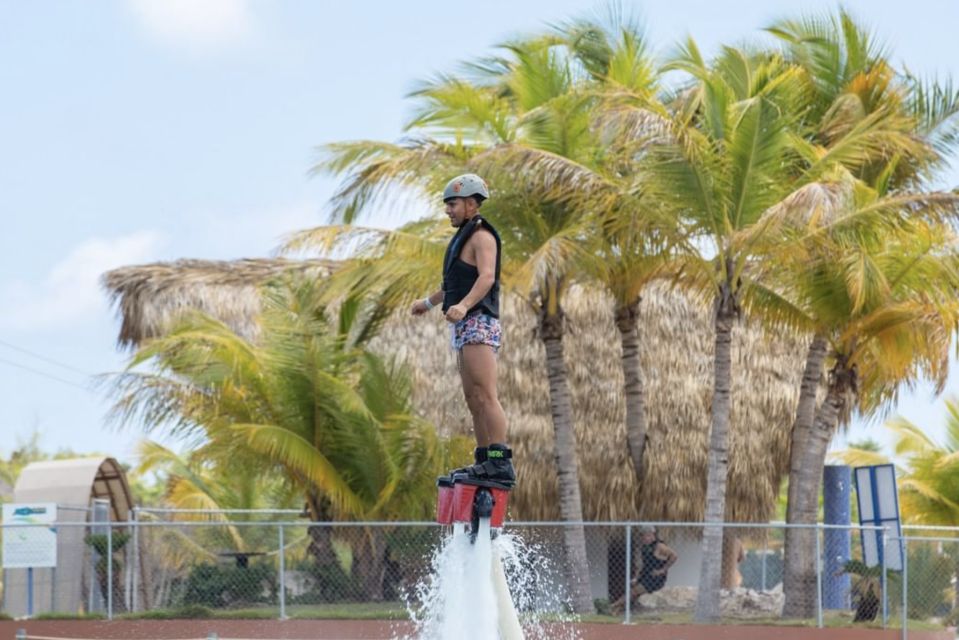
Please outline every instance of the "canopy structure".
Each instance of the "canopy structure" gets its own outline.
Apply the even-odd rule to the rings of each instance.
[[[35,462],[25,467],[18,478],[14,491],[14,502],[55,502],[61,510],[88,509],[94,499],[108,500],[110,505],[110,520],[125,521],[134,505],[131,492],[123,470],[114,458],[95,457]],[[85,516],[82,521],[90,520]]]
[[[126,521],[134,505],[132,495],[123,469],[115,459],[107,456],[34,462],[23,469],[13,490],[13,503],[53,503],[57,504],[57,567],[33,569],[33,588],[34,614],[49,611],[74,612],[100,609],[102,595],[97,588],[90,589],[95,573],[93,555],[87,541],[88,534],[105,532],[105,527],[95,523],[107,521]],[[5,585],[6,611],[13,615],[25,615],[27,611],[27,582],[25,569],[7,569]],[[109,508],[95,515],[94,500],[103,500]]]

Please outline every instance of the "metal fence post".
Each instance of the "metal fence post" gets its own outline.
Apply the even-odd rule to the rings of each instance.
[[[823,611],[822,584],[822,559],[820,535],[821,527],[818,522],[815,526],[815,543],[816,556],[815,560],[816,574],[816,602],[817,628],[824,628]]]
[[[624,624],[629,624],[631,620],[631,578],[632,556],[631,526],[628,523],[625,528],[625,577],[625,582],[624,601],[625,605],[624,612]]]
[[[764,593],[767,589],[767,567],[768,545],[768,538],[769,532],[768,530],[763,538],[763,550],[761,560],[761,589]]]
[[[139,540],[140,532],[138,507],[134,506],[131,512],[132,536],[133,537],[132,544],[133,549],[132,558],[132,601],[131,608],[133,612],[137,612],[139,608],[140,572],[141,572],[140,547]]]
[[[902,623],[901,636],[903,640],[907,640],[908,636],[908,540],[899,538],[896,543],[901,545],[902,551],[902,610],[901,619]]]
[[[112,524],[108,523],[107,528],[107,543],[106,548],[107,562],[107,619],[112,621],[113,617],[113,564],[112,533]]]
[[[886,565],[887,531],[884,527],[881,533],[881,547],[879,551],[881,574],[882,608],[882,628],[886,629],[888,621],[888,605],[887,586],[888,586]]]
[[[281,620],[287,619],[286,611],[285,592],[285,553],[284,528],[281,523],[278,528],[279,562],[279,616]]]

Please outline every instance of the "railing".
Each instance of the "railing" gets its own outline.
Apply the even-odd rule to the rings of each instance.
[[[57,522],[57,566],[3,570],[1,611],[15,617],[50,615],[55,612],[113,617],[165,612],[173,615],[229,615],[270,618],[375,616],[400,617],[417,608],[417,588],[431,573],[431,558],[446,536],[445,529],[428,522],[315,523],[288,518],[299,512],[139,512],[126,523]],[[861,532],[877,529],[831,525],[798,526],[779,523],[725,523],[721,607],[723,622],[782,622],[784,618],[806,625],[871,625],[903,629],[953,626],[959,614],[959,529],[905,526],[902,538],[883,532],[884,548],[902,544],[902,570],[862,569]],[[702,523],[586,522],[585,526],[591,590],[598,613],[626,623],[691,622],[699,578]],[[514,597],[527,610],[550,617],[565,612],[566,604],[564,522],[508,522],[500,544],[510,544],[518,559],[513,571],[525,574],[523,580],[511,581]],[[656,528],[658,538],[678,555],[661,589],[643,568],[643,561],[663,549],[646,546],[650,524]],[[785,539],[789,530],[794,549],[807,549],[796,578],[783,589]],[[0,526],[2,538],[17,536],[21,548],[31,542],[22,534],[38,525],[7,524]],[[639,586],[653,593],[625,597]]]

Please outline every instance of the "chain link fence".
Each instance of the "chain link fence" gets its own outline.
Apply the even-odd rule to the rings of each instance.
[[[153,513],[142,511],[126,522],[57,522],[56,567],[3,569],[0,611],[13,617],[59,614],[117,616],[181,617],[225,614],[261,618],[364,617],[402,618],[417,607],[418,588],[432,572],[431,559],[448,532],[433,523],[313,523],[290,517],[294,514]],[[907,529],[901,539],[882,532],[887,545],[902,545],[903,570],[889,571],[863,565],[860,527],[736,524],[724,525],[720,611],[724,623],[789,623],[823,626],[875,626],[907,630],[953,627],[959,617],[959,530]],[[642,523],[584,523],[590,586],[598,614],[628,622],[692,622],[698,593],[702,524],[656,523],[655,537]],[[565,523],[510,522],[504,530],[525,579],[512,584],[514,598],[524,609],[549,616],[567,614],[564,537]],[[3,538],[30,545],[29,526],[4,524],[0,529]],[[787,541],[802,558],[800,570],[790,577],[786,560]],[[650,574],[664,569],[666,578],[656,581]],[[667,548],[675,553],[675,563],[663,567],[669,556]]]

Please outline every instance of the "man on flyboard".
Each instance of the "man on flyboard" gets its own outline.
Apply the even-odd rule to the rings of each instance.
[[[499,319],[500,287],[501,240],[496,230],[479,212],[482,203],[489,198],[489,190],[484,180],[475,174],[465,174],[450,180],[443,193],[446,212],[456,232],[450,241],[444,259],[442,288],[412,305],[411,313],[418,316],[441,304],[446,320],[450,323],[451,345],[456,352],[464,394],[472,419],[477,446],[474,452],[474,465],[455,470],[452,474],[466,474],[470,479],[488,481],[510,486],[516,483],[511,450],[507,445],[507,424],[505,414],[497,396],[497,355],[502,336]]]

